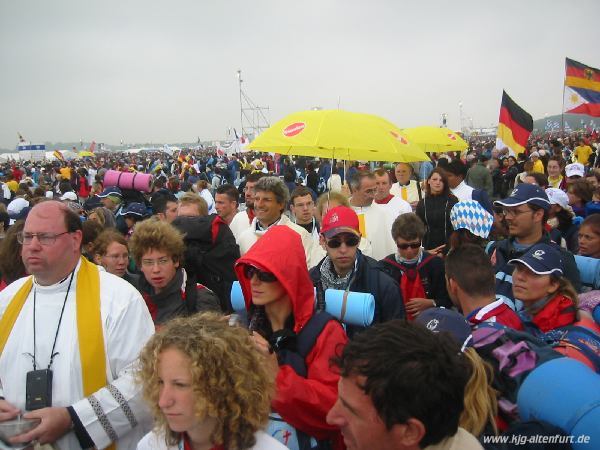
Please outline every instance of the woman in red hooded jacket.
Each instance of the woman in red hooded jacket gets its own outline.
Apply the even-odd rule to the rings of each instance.
[[[276,392],[272,404],[273,410],[288,424],[305,434],[319,441],[328,441],[333,443],[334,448],[343,448],[339,430],[326,423],[326,415],[336,401],[339,375],[330,369],[330,359],[343,348],[348,339],[338,320],[327,321],[304,360],[306,371],[305,376],[300,375],[285,356],[289,352],[295,352],[296,339],[315,314],[315,301],[313,285],[310,279],[300,236],[287,226],[274,226],[236,262],[235,269],[243,291],[254,340],[258,349],[265,355],[275,380]],[[287,444],[285,436],[274,436],[279,438]]]

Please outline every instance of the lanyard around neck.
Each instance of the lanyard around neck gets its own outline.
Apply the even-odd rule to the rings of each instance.
[[[70,278],[67,291],[64,299],[55,335],[53,344],[50,355],[50,360],[47,369],[50,369],[52,365],[54,357],[59,354],[58,352],[54,353],[55,348],[60,327],[62,320],[63,315],[71,285],[74,277],[75,271],[73,271]],[[36,355],[36,294],[37,290],[34,284],[34,295],[33,318],[33,338],[34,342],[33,357],[33,368],[34,372],[37,368]]]

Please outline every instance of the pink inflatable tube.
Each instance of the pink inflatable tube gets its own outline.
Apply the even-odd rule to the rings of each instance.
[[[109,170],[105,173],[104,180],[104,187],[116,186],[122,189],[132,189],[143,192],[150,192],[152,187],[153,177],[151,174],[132,172],[122,172],[113,170]]]

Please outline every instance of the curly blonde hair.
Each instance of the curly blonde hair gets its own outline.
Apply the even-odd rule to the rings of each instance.
[[[167,445],[176,445],[181,435],[170,430],[163,414],[158,405],[160,390],[157,363],[160,353],[167,349],[177,349],[189,358],[193,390],[196,406],[196,415],[200,418],[208,416],[216,419],[216,425],[210,437],[211,442],[231,450],[241,450],[250,448],[255,445],[255,432],[264,428],[268,420],[274,380],[267,373],[265,362],[250,341],[247,330],[239,327],[231,327],[223,317],[213,313],[202,313],[190,317],[173,319],[152,336],[140,354],[140,368],[136,376],[143,386],[143,393],[153,412],[157,429],[164,432]]]
[[[152,250],[164,251],[176,262],[183,262],[183,256],[185,248],[182,234],[174,227],[170,224],[166,222],[153,219],[149,219],[137,224],[129,242],[129,246],[130,252],[136,264],[140,266],[143,255]]]

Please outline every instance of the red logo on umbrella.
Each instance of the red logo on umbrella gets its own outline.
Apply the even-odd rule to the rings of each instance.
[[[408,142],[404,137],[397,133],[393,131],[390,131],[390,134],[396,139],[403,144],[407,145],[408,143]]]
[[[452,140],[456,140],[457,138],[455,137],[457,136],[451,133],[447,133],[449,134],[447,136]]]
[[[292,137],[297,135],[303,131],[307,125],[303,122],[298,122],[287,126],[283,131],[284,136],[288,137]]]

